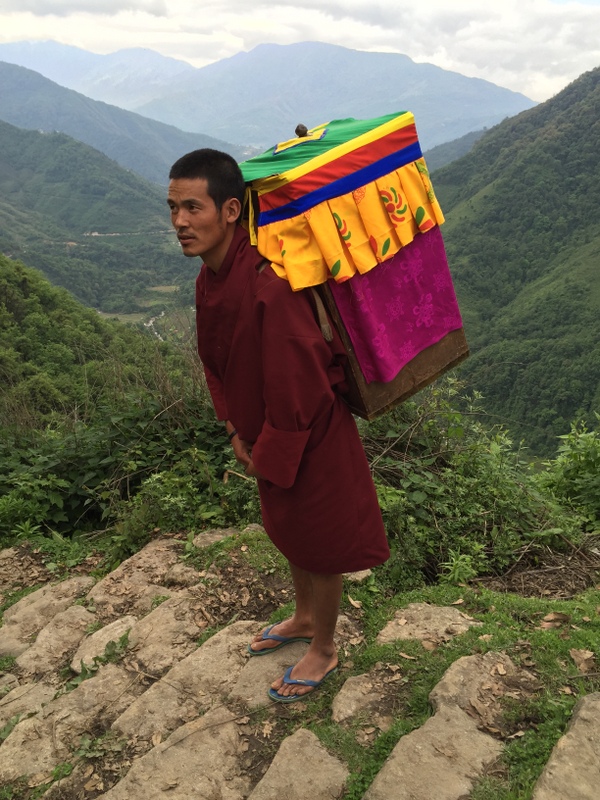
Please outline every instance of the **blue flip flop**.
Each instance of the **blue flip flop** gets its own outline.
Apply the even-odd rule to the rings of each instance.
[[[271,633],[272,629],[279,623],[275,623],[267,627],[262,634],[262,640],[271,640],[279,642],[276,646],[259,650],[254,650],[249,643],[247,647],[248,653],[253,656],[260,656],[268,654],[278,650],[287,645],[296,642],[310,643],[313,639],[302,637],[286,637]]]
[[[272,688],[269,689],[268,694],[271,700],[282,703],[290,703],[305,699],[311,695],[327,678],[338,670],[338,665],[327,672],[320,681],[314,681],[307,679],[294,679],[290,677],[294,666],[288,668],[285,673],[283,679],[284,684],[293,685],[299,685],[312,687],[312,691],[302,694],[280,695],[279,692]]]

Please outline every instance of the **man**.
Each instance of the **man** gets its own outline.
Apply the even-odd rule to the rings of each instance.
[[[342,589],[342,573],[373,567],[387,559],[389,551],[370,471],[353,418],[337,391],[343,388],[343,349],[337,335],[330,344],[323,338],[309,291],[294,293],[286,280],[279,278],[250,243],[248,233],[239,222],[242,212],[245,184],[235,160],[225,153],[204,148],[181,157],[171,168],[168,198],[172,222],[185,256],[200,256],[204,262],[196,284],[198,348],[218,418],[224,420],[237,461],[258,481],[264,525],[268,535],[289,561],[296,597],[296,608],[292,618],[265,629],[247,646],[251,655],[261,656],[297,640],[311,643],[303,658],[273,683],[268,695],[278,702],[292,702],[315,690],[338,665],[334,636]]]

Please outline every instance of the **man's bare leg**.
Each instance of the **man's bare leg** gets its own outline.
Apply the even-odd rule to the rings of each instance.
[[[325,675],[338,664],[338,659],[334,641],[334,634],[338,616],[342,590],[342,575],[328,575],[313,573],[308,573],[312,587],[312,605],[314,625],[313,632],[313,639],[305,655],[294,667],[291,673],[291,678],[318,681],[322,680]],[[282,697],[297,694],[302,695],[312,691],[311,687],[284,684],[282,676],[271,685]]]
[[[314,636],[313,608],[314,610],[312,574],[290,563],[290,567],[295,593],[295,610],[292,617],[276,624],[272,632],[280,636],[310,638]],[[265,649],[271,649],[279,644],[276,640],[262,640],[262,630],[253,640],[251,644],[253,650],[257,651]]]

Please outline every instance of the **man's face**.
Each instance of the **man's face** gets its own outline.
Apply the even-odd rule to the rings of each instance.
[[[228,249],[231,238],[230,222],[231,216],[230,201],[227,201],[219,211],[213,200],[207,193],[207,180],[198,178],[192,179],[175,179],[170,182],[167,201],[171,211],[171,220],[182,248],[183,255],[190,257],[200,256],[207,265],[216,271],[219,267]]]

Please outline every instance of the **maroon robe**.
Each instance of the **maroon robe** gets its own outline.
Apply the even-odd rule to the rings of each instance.
[[[333,574],[362,570],[383,563],[390,554],[370,471],[352,414],[337,392],[343,385],[343,347],[337,335],[333,343],[326,342],[319,326],[308,290],[296,292],[268,266],[250,242],[246,231],[238,226],[225,260],[216,275],[204,265],[196,282],[198,347],[218,419],[229,419],[242,439],[252,444],[252,461],[263,479],[258,480],[264,526],[271,540],[291,563],[310,572]]]

